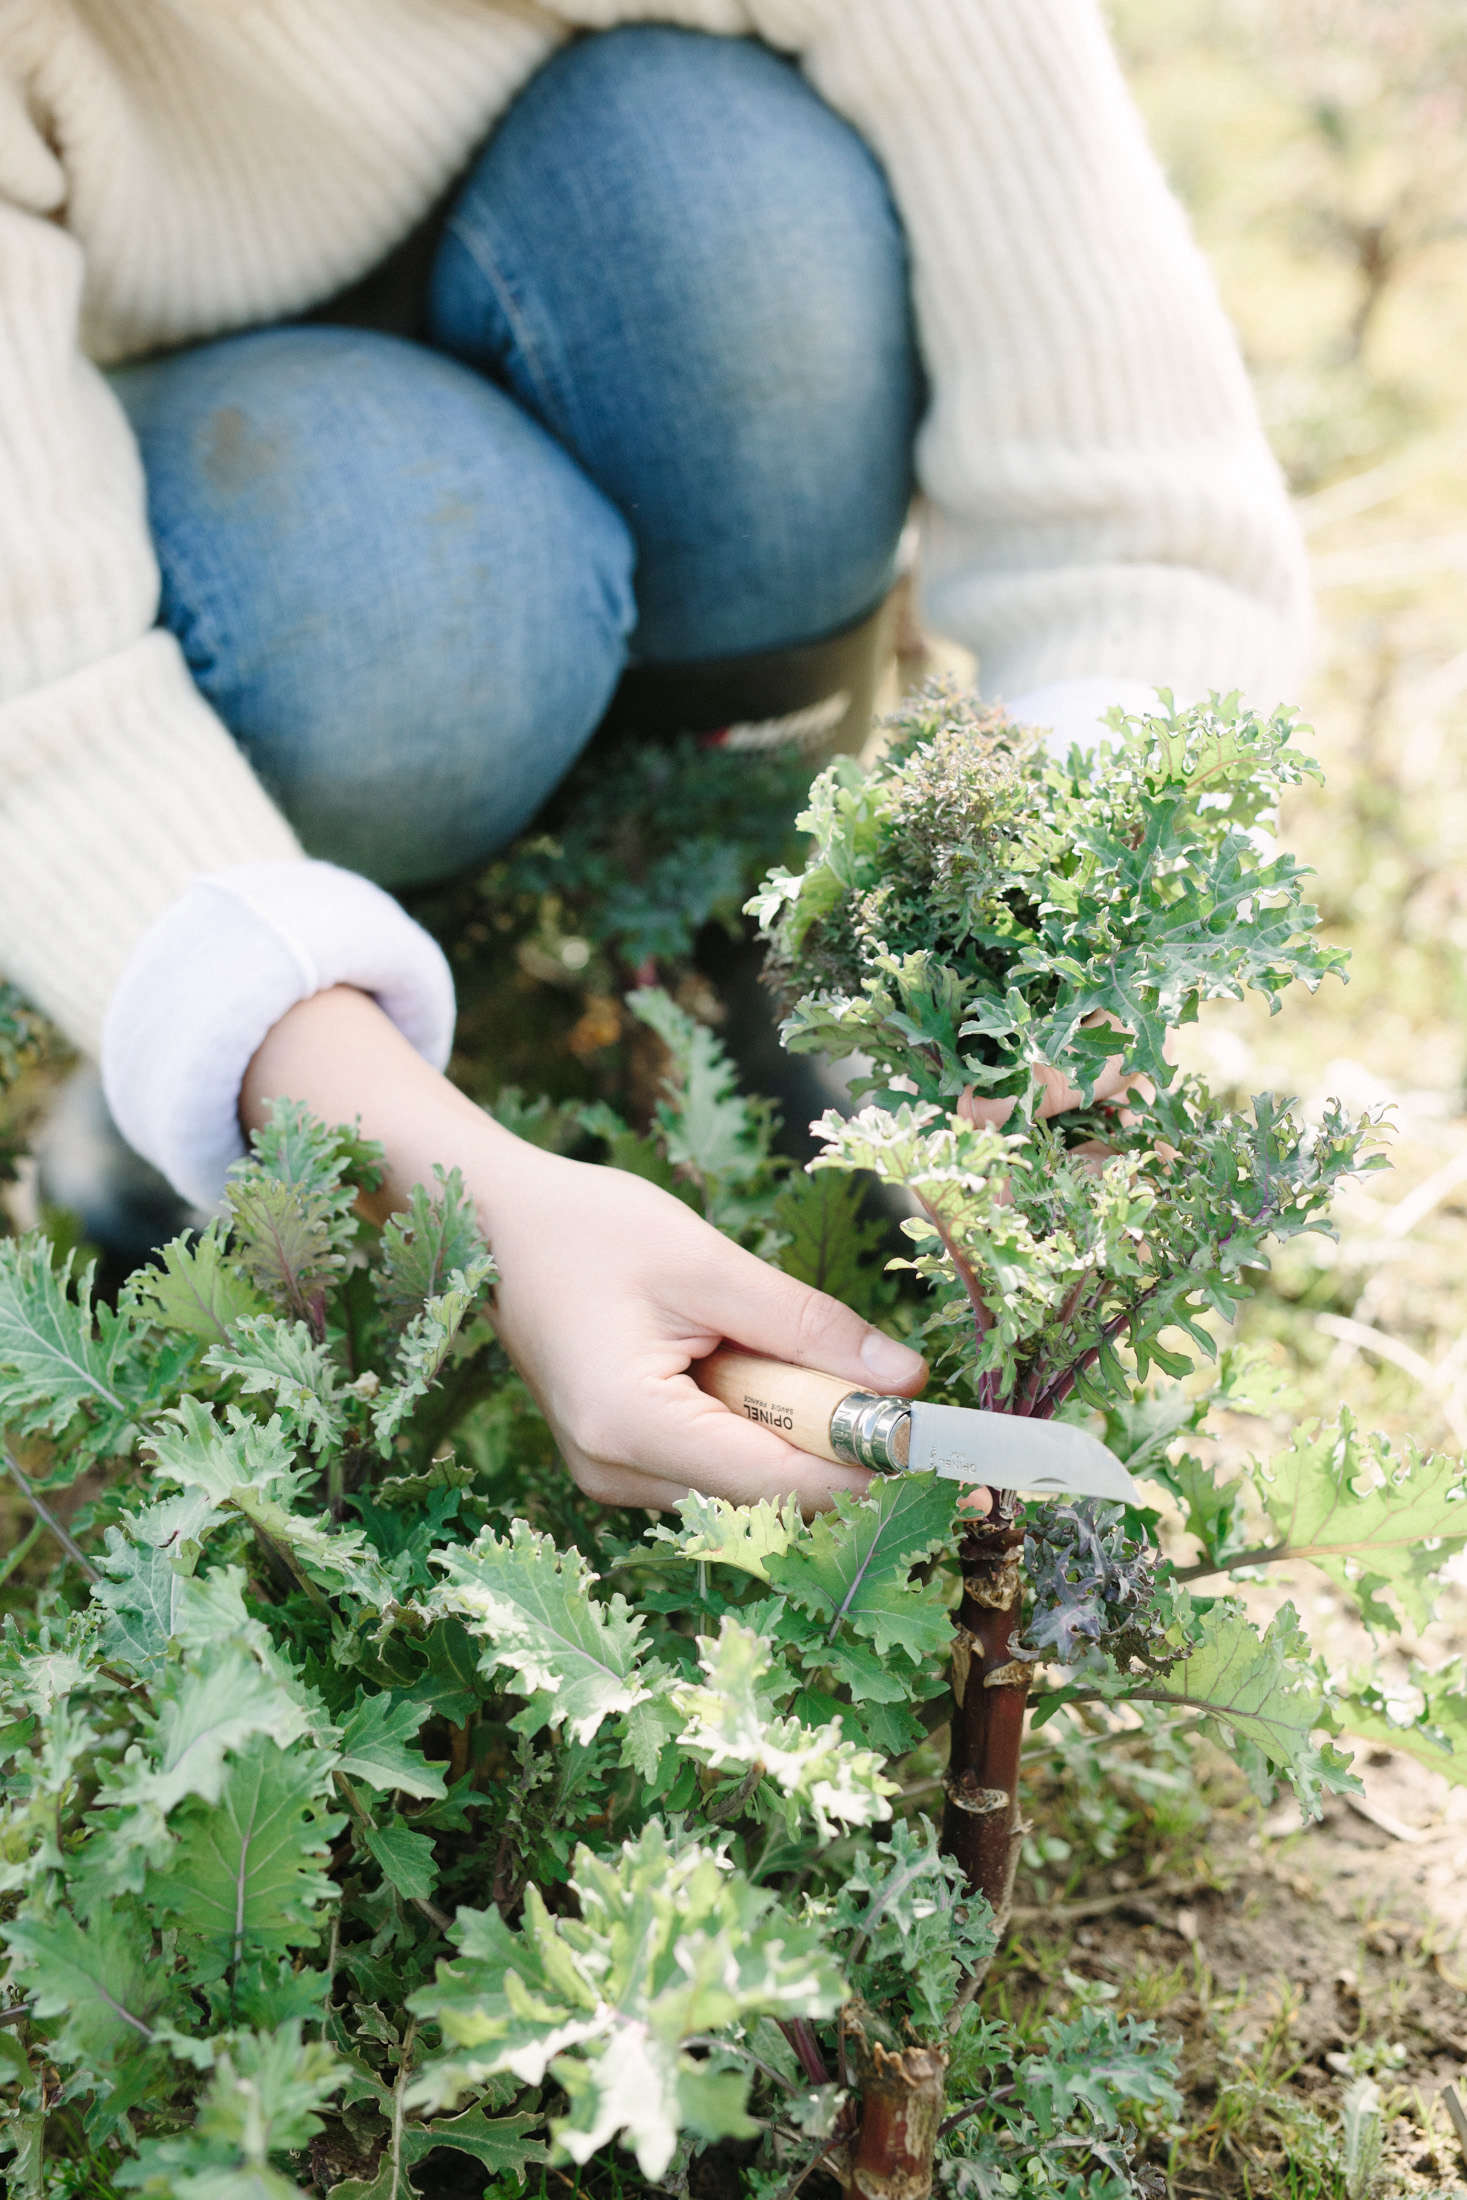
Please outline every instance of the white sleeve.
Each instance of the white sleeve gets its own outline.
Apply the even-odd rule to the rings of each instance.
[[[335,984],[351,985],[373,996],[411,1044],[438,1070],[446,1066],[454,1033],[454,991],[446,959],[434,941],[380,887],[327,863],[298,860],[246,864],[197,879],[155,922],[135,950],[113,994],[103,1029],[102,1070],[107,1100],[123,1136],[199,1208],[217,1203],[229,1164],[244,1151],[237,1101],[247,1065],[269,1030],[295,1003]]]
[[[1015,722],[1045,730],[1049,750],[1061,757],[1074,745],[1089,748],[1106,745],[1114,737],[1105,721],[1108,713],[1117,706],[1134,715],[1157,709],[1157,688],[1144,682],[1120,677],[1096,676],[1086,679],[1056,682],[1012,698],[997,697]]]

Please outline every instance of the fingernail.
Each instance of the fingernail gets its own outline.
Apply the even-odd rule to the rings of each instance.
[[[924,1363],[920,1354],[877,1330],[869,1330],[864,1338],[861,1349],[861,1357],[874,1382],[882,1388],[898,1388],[913,1381],[924,1372]]]

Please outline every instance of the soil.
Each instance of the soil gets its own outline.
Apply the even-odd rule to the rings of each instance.
[[[1438,2095],[1467,2074],[1467,1790],[1452,1790],[1405,1755],[1381,1750],[1358,1763],[1367,1790],[1361,1799],[1329,1799],[1321,1821],[1302,1829],[1292,1803],[1217,1835],[1199,1877],[1083,1894],[1068,1904],[1025,1907],[1023,1885],[1006,1971],[1053,1977],[1054,1942],[1067,1935],[1069,1971],[1116,1985],[1122,2007],[1135,2005],[1138,1979],[1151,1982],[1144,2009],[1184,2040],[1183,2083],[1193,2132],[1164,2189],[1184,2200],[1285,2194],[1289,2113],[1311,2110],[1337,2130],[1342,2089],[1358,2068],[1362,2047],[1374,2050],[1391,2120],[1379,2194],[1467,2195],[1467,2154],[1453,2138]],[[1241,2133],[1219,2105],[1224,2088],[1253,2076],[1273,2090],[1284,2112]]]

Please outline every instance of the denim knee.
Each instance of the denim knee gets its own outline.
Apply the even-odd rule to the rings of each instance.
[[[544,431],[483,378],[426,349],[367,332],[304,327],[230,338],[115,377],[140,442],[163,585],[162,620],[179,635],[194,675],[312,851],[395,885],[443,876],[486,855],[521,827],[566,771],[599,720],[622,669],[632,614],[630,541],[621,518]]]
[[[822,102],[793,67],[757,42],[640,25],[586,37],[561,52],[532,80],[496,130],[459,198],[433,271],[430,339],[492,373],[550,430],[624,516],[638,548],[636,657],[657,663],[767,649],[829,633],[865,612],[886,589],[909,500],[920,378],[912,331],[904,239],[880,168],[857,134]]]

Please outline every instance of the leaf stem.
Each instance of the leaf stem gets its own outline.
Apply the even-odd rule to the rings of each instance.
[[[1308,1554],[1295,1552],[1286,1542],[1266,1547],[1260,1546],[1223,1560],[1210,1559],[1197,1562],[1187,1567],[1174,1569],[1172,1579],[1181,1582],[1188,1582],[1215,1574],[1229,1572],[1244,1567],[1271,1563]]]
[[[993,1959],[989,1958],[976,1965],[968,1975],[943,2020],[943,2033],[949,2037],[954,2036],[960,2027],[964,2016],[986,1980]]]
[[[1043,1393],[1035,1409],[1036,1417],[1049,1418],[1069,1395],[1079,1378],[1098,1359],[1103,1343],[1111,1342],[1133,1324],[1137,1315],[1163,1284],[1181,1280],[1173,1276],[1159,1276],[1126,1308],[1103,1326],[1098,1341],[1052,1381]],[[1278,1216],[1278,1205],[1266,1192],[1256,1215],[1248,1218],[1248,1229],[1266,1226]],[[1214,1268],[1228,1248],[1242,1233],[1242,1224],[1233,1227],[1211,1246],[1209,1265]],[[1195,1261],[1181,1276],[1195,1275],[1202,1264]]]
[[[740,2056],[763,2075],[792,2097],[798,2097],[800,2089],[792,2084],[785,2076],[741,2043],[733,2042],[713,2034],[693,2034],[683,2039],[681,2045],[684,2049],[698,2047],[730,2053]]]
[[[330,1601],[320,1587],[305,1571],[289,1545],[263,1527],[244,1505],[236,1504],[236,1510],[249,1522],[258,1541],[278,1560],[290,1577],[320,1612],[333,1616]]]
[[[981,1296],[981,1289],[975,1271],[960,1250],[939,1214],[915,1187],[908,1186],[936,1232],[963,1286],[972,1310],[976,1344],[980,1346],[985,1335],[992,1326],[994,1317]]]
[[[393,2089],[390,2146],[392,2171],[392,2190],[395,2195],[402,2190],[401,2159],[405,2110],[403,2096],[411,2065],[411,2053],[416,2033],[416,2019],[410,2019],[403,2040],[397,2079]]]
[[[1020,1387],[1012,1409],[1017,1416],[1032,1417],[1035,1406],[1044,1388],[1046,1372],[1045,1364],[1042,1359],[1036,1359]]]
[[[326,1986],[322,2001],[321,2040],[326,2041],[330,2020],[335,1978],[338,1966],[340,1927],[340,1913],[339,1908],[332,1915],[326,1970]]]
[[[38,1517],[20,1541],[0,1564],[0,1585],[4,1584],[18,1569],[45,1531],[45,1523]]]
[[[372,1828],[373,1822],[349,1777],[337,1769],[332,1774],[333,1782],[358,1830],[364,1833]],[[447,1934],[453,1922],[448,1915],[426,1897],[410,1896],[409,1900],[440,1932]]]
[[[101,1574],[39,1495],[15,1459],[7,1444],[0,1448],[0,1460],[15,1481],[40,1522],[53,1534],[66,1553],[92,1584],[102,1580]]]
[[[1011,2097],[1017,2089],[1016,2083],[1010,2083],[993,2090],[948,2115],[938,2126],[938,2138],[944,2138],[965,2121],[990,2106]]]
[[[1040,1394],[1033,1409],[1035,1417],[1050,1418],[1071,1393],[1079,1379],[1099,1358],[1104,1345],[1112,1342],[1132,1325],[1145,1304],[1161,1287],[1162,1282],[1174,1279],[1159,1277],[1126,1308],[1103,1324],[1096,1342],[1051,1380]]]
[[[842,2141],[843,2134],[833,2136],[819,2145],[777,2195],[775,2200],[794,2200],[807,2176],[834,2147]]]
[[[1209,1717],[1233,1724],[1243,1717],[1286,1736],[1290,1731],[1287,1722],[1276,1714],[1269,1716],[1261,1709],[1250,1709],[1235,1702],[1201,1696],[1188,1696],[1153,1687],[1131,1687],[1123,1700],[1127,1703],[1147,1702],[1192,1711],[1193,1719],[1174,1732],[1188,1733],[1197,1731]],[[1067,1703],[1112,1702],[1103,1690],[1081,1688],[1066,1698]],[[1186,1658],[1196,1646],[1195,1642],[1179,1655],[1179,1661]]]
[[[817,2086],[827,2085],[831,2080],[812,2028],[806,2018],[778,2019],[781,2030],[794,2051],[806,2076]]]

